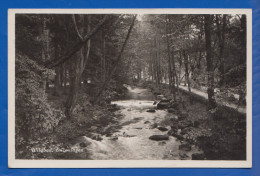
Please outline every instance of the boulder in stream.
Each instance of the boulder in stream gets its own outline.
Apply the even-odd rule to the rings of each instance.
[[[164,140],[169,140],[169,136],[167,135],[153,135],[148,138],[151,140],[159,141]]]
[[[86,143],[82,142],[78,145],[81,147],[87,147]]]
[[[96,134],[97,135],[93,135],[92,134],[91,139],[98,141],[102,141],[103,139],[100,135]]]
[[[167,99],[163,96],[165,95],[157,95],[157,99],[160,100]]]
[[[92,141],[92,139],[85,136],[81,136],[71,141],[71,144],[74,145],[79,145],[81,147],[85,147],[89,145],[91,145]]]
[[[168,128],[160,126],[158,126],[157,129],[161,131],[168,131]]]
[[[156,91],[152,93],[155,95],[161,95],[161,93],[160,92],[156,92]]]
[[[168,99],[164,100],[161,100],[157,105],[157,109],[167,109],[168,108],[170,104],[170,100],[166,100]]]
[[[145,121],[144,124],[151,124],[151,122],[149,121]]]
[[[153,123],[155,124],[152,124],[150,128],[152,129],[157,128],[158,124],[157,123]]]
[[[150,109],[145,112],[157,112],[153,109]]]

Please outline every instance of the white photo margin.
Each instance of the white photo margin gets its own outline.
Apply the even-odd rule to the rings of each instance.
[[[8,12],[8,167],[11,168],[251,168],[252,166],[252,9],[9,9]],[[200,161],[190,160],[33,160],[15,159],[15,14],[246,14],[247,18],[247,133],[246,131],[247,137],[247,158],[245,161],[225,160],[219,160],[215,161],[211,160],[204,160]]]

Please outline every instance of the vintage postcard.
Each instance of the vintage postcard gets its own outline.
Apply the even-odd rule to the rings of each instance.
[[[214,168],[252,168],[252,9],[246,9],[9,9],[8,14],[8,167],[13,168]]]

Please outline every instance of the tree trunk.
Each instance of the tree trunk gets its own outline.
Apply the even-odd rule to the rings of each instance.
[[[78,93],[80,82],[80,73],[79,75],[80,69],[80,65],[78,61],[80,58],[76,55],[77,58],[74,59],[77,60],[77,61],[74,66],[73,70],[75,70],[74,75],[71,75],[70,90],[69,95],[67,99],[66,105],[66,109],[65,113],[67,118],[72,118],[72,113],[77,101]]]
[[[190,75],[189,71],[189,67],[188,64],[189,64],[188,60],[188,56],[185,50],[183,51],[184,61],[185,71],[185,75],[186,81],[188,85],[188,89],[190,93],[191,91],[190,84],[189,73]]]
[[[210,109],[214,109],[216,106],[216,102],[214,96],[214,70],[212,58],[211,38],[212,22],[212,15],[204,15],[205,22],[204,25],[205,31],[206,49],[206,59],[207,65],[208,83],[208,91],[207,89],[208,95],[208,108]]]
[[[55,75],[54,90],[55,88],[54,93],[54,95],[60,96],[61,90],[60,91],[61,81],[61,66],[57,66],[55,69]],[[59,57],[58,56],[58,48],[56,40],[54,39],[55,40],[54,43],[54,50],[55,58]]]
[[[154,41],[154,47],[155,51],[154,58],[155,74],[156,84],[158,88],[159,86],[159,71],[158,58],[158,54],[157,49],[158,51],[157,45],[157,41],[155,36]]]
[[[99,101],[99,99],[106,86],[110,81],[122,57],[122,55],[124,51],[125,47],[130,36],[130,34],[133,28],[136,17],[136,15],[134,15],[132,22],[129,29],[126,37],[122,47],[118,56],[112,69],[107,78],[101,87],[101,88],[97,94],[95,98],[92,103],[94,104]]]
[[[246,42],[247,36],[246,38],[247,32],[247,28],[246,15],[242,15],[241,20],[241,45],[242,53],[240,61],[239,65],[240,64],[242,64],[246,63],[246,55],[247,55],[246,51],[247,47],[246,48],[247,40]]]
[[[106,57],[105,49],[106,43],[105,38],[105,34],[103,30],[102,32],[102,81],[105,81],[106,77],[106,60],[105,55]]]
[[[169,37],[168,35],[169,33],[169,28],[168,30],[169,26],[168,22],[169,18],[168,20],[168,15],[166,15],[166,38],[167,46],[168,62],[168,70],[169,86],[170,91],[173,83],[172,76],[171,60],[171,56],[170,47]]]
[[[179,86],[181,83],[181,79],[182,81],[181,76],[182,62],[182,54],[180,50],[179,52],[179,80],[178,78],[179,82]]]
[[[73,68],[74,74],[72,75],[71,76],[70,91],[69,95],[67,99],[66,108],[66,115],[69,119],[70,118],[72,117],[72,113],[77,101],[78,93],[80,87],[81,81],[81,76],[85,68],[87,60],[89,55],[90,45],[90,39],[87,44],[86,42],[87,47],[88,48],[83,47],[78,51],[74,57],[75,57],[75,63]],[[79,30],[76,25],[76,28],[79,36],[80,34],[80,37],[83,32],[84,34],[84,16],[82,15],[80,15],[80,21],[82,22],[82,26]],[[90,31],[90,18],[88,18],[88,31]]]
[[[60,67],[56,67],[55,70],[55,75],[56,73],[55,78],[55,83],[54,87],[55,91],[54,89],[54,95],[60,96],[61,90],[61,86],[60,88],[61,82],[60,78],[61,72]]]
[[[49,31],[46,26],[46,21],[47,21],[45,17],[43,17],[43,21],[42,28],[40,28],[41,39],[42,43],[42,62],[45,63],[48,61],[49,61],[49,37],[48,39],[49,35]],[[45,92],[48,84],[47,83],[47,77],[44,77],[47,75],[43,75],[42,87]]]
[[[219,67],[220,73],[220,78],[219,85],[221,86],[225,85],[225,63],[224,54],[225,42],[225,38],[226,22],[226,16],[228,15],[223,15],[223,19],[222,30],[220,28],[219,16],[217,14],[216,16],[217,33],[217,34],[219,42],[219,59],[220,63]]]

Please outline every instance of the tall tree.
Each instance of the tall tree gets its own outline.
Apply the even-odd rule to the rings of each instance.
[[[116,59],[115,63],[112,68],[112,69],[109,73],[106,80],[105,81],[102,85],[100,89],[95,97],[95,99],[93,101],[94,104],[99,101],[99,99],[102,93],[107,85],[110,81],[113,75],[116,70],[119,63],[122,58],[122,55],[126,46],[127,42],[129,38],[134,25],[134,23],[136,19],[136,15],[134,15],[130,26],[124,42],[118,55]]]
[[[222,18],[222,30],[221,28],[220,19],[220,15],[216,15],[216,20],[217,32],[219,47],[219,62],[220,78],[219,85],[222,86],[225,84],[225,60],[224,56],[225,42],[225,38],[226,24],[227,26],[226,20],[227,16],[225,13]]]
[[[84,44],[79,51],[78,51],[74,57],[75,60],[72,71],[74,72],[71,76],[70,92],[66,103],[66,112],[65,112],[67,117],[71,117],[71,115],[77,101],[77,98],[79,89],[81,82],[81,76],[86,65],[89,56],[90,44],[90,40],[88,40],[88,42]],[[77,37],[82,41],[84,40],[82,36],[85,32],[85,19],[84,15],[79,15],[79,20],[81,24],[80,28],[77,26],[75,17],[73,14],[72,17],[74,28],[77,34]],[[91,31],[90,30],[90,26],[91,20],[90,16],[88,16],[87,23],[87,32]]]
[[[208,82],[208,90],[207,88],[208,96],[208,108],[210,109],[214,109],[216,106],[216,102],[214,96],[214,70],[212,56],[212,48],[211,44],[212,40],[211,39],[212,23],[213,19],[213,15],[204,15],[204,21],[205,19],[204,26],[205,33],[206,55],[207,68]]]

